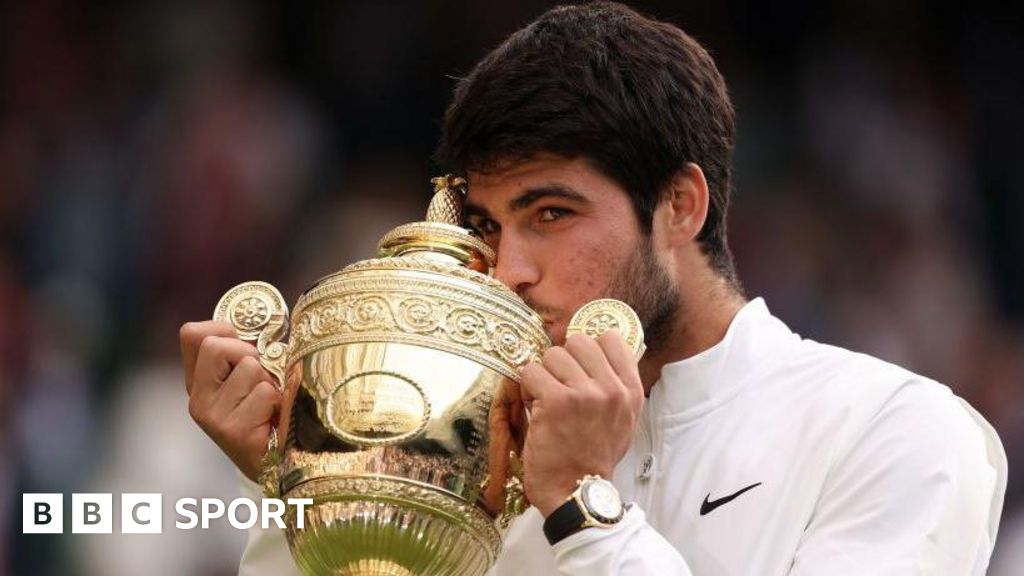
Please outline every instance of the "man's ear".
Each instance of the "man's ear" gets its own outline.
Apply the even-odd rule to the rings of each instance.
[[[661,228],[660,235],[671,246],[677,246],[694,241],[700,233],[706,221],[709,202],[709,194],[707,182],[700,167],[693,163],[688,163],[679,170],[666,187],[655,213],[655,226]]]

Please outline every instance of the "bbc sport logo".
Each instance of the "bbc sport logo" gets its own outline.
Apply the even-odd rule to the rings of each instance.
[[[227,504],[217,498],[183,498],[176,501],[174,528],[179,530],[208,529],[212,520],[226,517],[229,524],[238,530],[246,530],[258,523],[266,530],[272,521],[279,528],[286,528],[283,518],[288,506],[295,507],[296,529],[304,529],[305,508],[314,502],[309,498],[290,498],[286,500],[266,498],[257,501],[241,496]],[[159,534],[163,532],[163,499],[160,493],[125,493],[120,495],[120,532],[128,534]],[[73,493],[71,500],[71,534],[109,534],[113,532],[114,506],[113,493]],[[23,534],[64,534],[64,493],[24,493],[23,498]]]

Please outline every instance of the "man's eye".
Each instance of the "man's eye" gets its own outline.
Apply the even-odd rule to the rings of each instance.
[[[468,222],[469,227],[483,237],[497,232],[499,228],[496,222],[490,219],[479,219],[477,220],[473,220]]]
[[[572,213],[571,211],[560,208],[543,208],[539,214],[539,220],[542,222],[550,222],[558,220]]]

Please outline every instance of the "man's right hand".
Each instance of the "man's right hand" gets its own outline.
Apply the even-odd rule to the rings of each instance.
[[[207,321],[185,323],[179,333],[185,377],[185,384],[189,399],[189,411],[193,419],[214,441],[247,477],[256,481],[260,471],[260,462],[266,450],[270,430],[276,425],[281,396],[273,376],[260,365],[256,347],[239,339],[231,324],[222,322]]]

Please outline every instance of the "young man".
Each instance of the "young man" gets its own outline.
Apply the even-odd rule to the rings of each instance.
[[[556,346],[522,372],[522,391],[533,407],[524,456],[527,495],[534,506],[512,524],[494,574],[720,575],[737,574],[984,574],[995,538],[1006,480],[1005,455],[992,428],[948,388],[880,360],[802,339],[769,313],[764,301],[744,298],[725,239],[735,119],[724,82],[707,52],[684,32],[609,2],[553,9],[503,43],[459,83],[445,121],[438,159],[469,176],[469,222],[499,254],[494,274],[539,312]],[[236,340],[224,325],[200,323],[183,326],[182,337],[192,415],[251,479],[255,476],[277,398],[251,347]],[[645,326],[647,351],[637,367],[614,332],[597,340],[564,337],[568,320],[579,306],[598,297],[617,297],[635,307]],[[281,534],[256,532],[243,561],[242,574],[279,574],[294,570]],[[614,483],[593,510],[568,500],[583,479],[597,475]],[[598,526],[581,528],[582,518],[597,518]],[[630,504],[620,518],[618,498]]]

